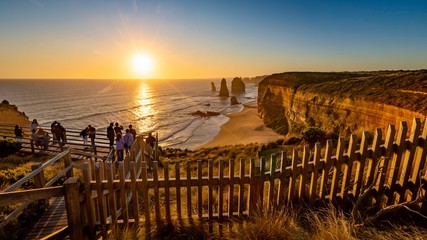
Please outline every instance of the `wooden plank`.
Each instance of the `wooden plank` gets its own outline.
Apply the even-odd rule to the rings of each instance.
[[[408,181],[411,175],[412,165],[414,161],[415,154],[419,139],[421,126],[421,122],[419,118],[414,118],[412,124],[411,131],[409,139],[410,144],[411,144],[409,149],[406,149],[403,160],[401,170],[400,182],[399,182],[402,187],[402,192],[401,190],[399,194],[401,195],[399,203],[403,203],[405,201],[412,199],[411,198],[411,196],[408,198],[405,197],[406,189],[407,191]],[[418,175],[420,173],[418,172],[413,172],[412,175],[414,174]]]
[[[223,204],[224,186],[224,180],[223,182],[224,176],[224,162],[221,160],[219,160],[219,186],[218,195],[219,199],[218,204],[218,214],[219,220],[222,220],[223,216]]]
[[[378,127],[375,132],[372,147],[373,156],[370,158],[372,159],[367,171],[367,181],[365,185],[370,186],[374,180],[378,171],[380,162],[380,148],[382,136],[382,132]]]
[[[101,227],[101,231],[104,238],[106,238],[107,234],[106,223],[106,214],[105,209],[106,211],[106,206],[104,198],[102,186],[101,171],[101,162],[96,162],[95,167],[95,177],[97,188],[96,186],[97,196],[98,210]]]
[[[336,194],[338,190],[338,185],[341,172],[342,165],[343,159],[343,154],[345,145],[343,136],[338,139],[338,144],[337,148],[336,157],[337,160],[334,167],[333,177],[332,179],[330,195],[330,199],[333,203],[336,199]]]
[[[117,222],[117,218],[116,214],[117,208],[116,209],[117,204],[116,199],[116,192],[113,185],[113,163],[111,162],[107,162],[106,165],[106,175],[108,187],[108,194],[109,204],[108,204],[110,209],[111,219],[112,219],[111,223],[113,227],[115,226]]]
[[[70,230],[70,238],[74,240],[75,239],[84,239],[83,226],[81,221],[80,210],[80,193],[79,195],[80,182],[78,178],[73,177],[66,180],[64,184],[65,194],[65,199],[67,212],[68,226]],[[95,237],[95,235],[90,236],[93,240]]]
[[[92,191],[90,183],[91,179],[92,179],[91,174],[90,165],[88,162],[84,162],[82,165],[83,180],[84,180],[83,184],[84,188],[85,200],[86,213],[87,217],[89,230],[89,235],[91,239],[95,238],[95,228],[94,230],[95,216],[94,205],[92,197]]]
[[[265,177],[266,165],[266,161],[265,157],[261,157],[259,160],[260,165],[259,184],[259,201],[260,199],[259,205],[260,209],[259,209],[262,213],[264,210],[264,191],[265,183],[264,181]]]
[[[307,173],[308,175],[308,165],[310,154],[310,150],[308,146],[306,144],[303,149],[302,169],[302,171],[300,177],[299,187],[298,194],[299,200],[305,200],[306,194],[306,188],[305,190],[307,180],[308,178]]]
[[[385,140],[384,146],[385,150],[383,165],[382,174],[380,174],[379,180],[379,184],[380,188],[384,188],[385,186],[386,181],[386,177],[389,177],[392,171],[389,168],[390,159],[393,153],[393,144],[396,130],[394,125],[389,125]]]
[[[229,185],[228,204],[228,216],[233,216],[234,201],[234,173],[235,163],[234,159],[230,158],[229,161]]]
[[[406,146],[405,144],[405,140],[407,131],[407,126],[406,122],[401,122],[396,141],[397,148],[397,152],[394,153],[392,159],[391,158],[390,171],[391,175],[390,179],[389,184],[391,190],[388,199],[387,205],[392,205],[394,202],[396,197],[397,197],[394,193],[396,189],[396,186],[398,177],[399,169],[401,162],[402,154]]]
[[[191,194],[191,162],[187,160],[186,164],[187,182],[186,180],[187,190],[187,215],[190,219],[192,217],[192,213]]]
[[[159,185],[158,184],[159,180],[158,175],[158,161],[153,161],[153,172],[154,190],[154,196],[155,202],[154,200],[155,208],[155,212],[156,220],[159,224],[161,222],[160,203]]]
[[[122,216],[124,223],[125,227],[127,225],[129,221],[129,217],[127,199],[127,192],[125,186],[125,180],[124,163],[122,162],[120,162],[118,166],[119,181],[120,185],[119,192],[120,199],[119,200],[120,207],[122,210]]]
[[[275,202],[274,201],[274,184],[276,177],[275,179],[276,165],[276,160],[277,162],[276,155],[274,154],[271,155],[270,168],[270,179],[269,183],[268,200],[268,210],[271,211],[274,206]]]
[[[280,176],[279,180],[280,179],[279,183],[278,190],[279,191],[277,201],[277,205],[280,205],[284,203],[285,189],[286,182],[285,182],[287,179],[285,175],[285,173],[287,165],[287,153],[283,151],[281,153],[281,157]]]
[[[202,170],[203,172],[202,165],[202,160],[197,160],[197,164],[198,182],[198,187],[197,185],[198,193],[198,205],[197,203],[198,209],[198,216],[200,220],[202,217],[203,210],[202,203],[203,203],[202,196],[203,195],[202,188]]]
[[[178,218],[180,219],[182,215],[181,204],[181,188],[180,171],[180,163],[178,162],[176,162],[175,166],[175,170],[176,188],[176,196],[177,214]]]
[[[150,224],[150,209],[149,198],[148,194],[149,190],[147,180],[147,163],[148,162],[144,161],[142,163],[142,170],[141,175],[142,185],[140,189],[142,190],[144,208],[145,224],[146,228],[149,228]]]
[[[208,161],[208,200],[208,216],[209,220],[211,220],[213,216],[213,210],[214,206],[213,201],[214,203],[213,194],[213,172],[213,161],[214,160],[210,159]]]
[[[136,165],[134,161],[131,161],[130,164],[130,174],[132,194],[133,215],[135,222],[138,226],[139,222],[139,205],[138,198],[139,196],[136,185],[136,172],[135,165]]]
[[[363,185],[363,177],[364,173],[365,165],[369,143],[368,138],[369,140],[369,135],[368,131],[363,131],[362,136],[360,147],[360,151],[359,149],[360,155],[359,162],[357,168],[355,172],[355,178],[353,188],[353,192],[354,198],[358,198],[361,192],[361,189]]]
[[[310,203],[313,204],[314,200],[315,200],[317,195],[316,190],[317,192],[317,188],[318,182],[317,184],[318,179],[318,175],[320,159],[321,144],[318,142],[316,142],[314,148],[313,165],[313,170],[311,175],[310,184],[309,195]]]
[[[424,121],[423,131],[418,142],[419,142],[419,144],[416,148],[416,154],[414,160],[414,166],[413,173],[411,178],[411,182],[415,183],[416,187],[421,185],[421,177],[422,179],[421,172],[423,170],[425,166],[425,160],[427,156],[427,121]],[[417,193],[418,189],[414,189],[413,191],[412,189],[412,199],[410,200],[415,200],[417,196]]]
[[[169,163],[170,162],[166,161],[164,163],[164,172],[165,190],[165,202],[166,220],[169,224],[171,221],[171,212],[170,203],[171,205],[170,199],[170,195],[169,176]]]
[[[353,162],[355,157],[355,153],[357,144],[357,137],[355,134],[351,134],[350,137],[348,149],[347,154],[347,163],[345,164],[345,168],[342,183],[341,189],[340,193],[343,199],[348,196],[348,191],[350,188],[350,181],[352,172]]]
[[[17,204],[25,202],[32,202],[37,200],[46,199],[63,195],[63,191],[62,186],[54,186],[56,187],[43,188],[24,190],[13,192],[0,193],[0,207],[5,206]]]
[[[295,197],[295,189],[297,174],[297,170],[296,172],[298,161],[298,151],[295,147],[292,152],[292,158],[291,171],[291,175],[289,179],[288,197],[287,201],[288,203],[292,203],[294,201]]]
[[[240,171],[239,178],[240,176],[239,183],[239,191],[238,208],[239,216],[242,216],[244,211],[244,183],[243,179],[245,175],[245,160],[244,158],[240,158]]]

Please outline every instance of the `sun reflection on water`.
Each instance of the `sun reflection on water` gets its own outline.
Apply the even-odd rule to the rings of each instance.
[[[137,106],[135,113],[137,122],[136,123],[136,127],[140,133],[146,133],[155,130],[157,126],[155,119],[157,112],[153,105],[153,90],[150,85],[145,82],[141,82],[139,86],[139,90],[135,96],[135,101]]]

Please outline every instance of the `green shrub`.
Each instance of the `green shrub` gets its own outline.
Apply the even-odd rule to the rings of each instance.
[[[322,139],[324,135],[323,131],[319,128],[315,127],[308,127],[310,128],[306,128],[302,133],[302,139],[310,143],[314,143]]]
[[[276,144],[279,145],[283,145],[283,144],[285,140],[282,138],[280,138],[276,140]]]
[[[1,139],[0,142],[0,157],[4,157],[10,154],[17,152],[21,149],[21,143],[13,139]]]
[[[300,138],[295,137],[291,137],[287,139],[284,142],[285,145],[293,145],[298,144],[303,140]]]

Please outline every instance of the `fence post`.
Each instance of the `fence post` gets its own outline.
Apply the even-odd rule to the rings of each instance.
[[[79,178],[75,177],[70,177],[72,178],[67,179],[64,184],[65,196],[65,200],[67,215],[68,224],[70,236],[70,240],[75,240],[84,239],[83,228],[81,218],[79,190],[81,184]]]
[[[71,149],[69,146],[68,151],[68,152],[64,159],[64,168],[66,168],[70,166],[72,161],[71,154]],[[68,178],[73,176],[73,168],[71,168],[70,171],[67,171],[66,176]]]
[[[260,184],[259,180],[260,176],[260,170],[259,161],[256,161],[253,157],[249,160],[251,161],[250,170],[250,186],[249,205],[248,210],[249,216],[253,215],[256,211],[257,206],[260,198],[259,194]]]
[[[31,152],[34,153],[35,153],[34,144],[34,143],[33,139],[30,139]]]
[[[43,188],[46,183],[46,181],[44,176],[44,172],[43,170],[35,176],[34,177],[34,182],[35,188]],[[36,163],[31,166],[32,171],[34,171],[40,167],[41,167],[42,164],[40,163]],[[39,200],[38,203],[43,205],[48,203],[48,199],[42,199],[44,200]]]
[[[34,184],[36,188],[43,188],[46,183],[44,175],[44,171],[43,170],[35,176],[34,177]],[[32,171],[33,171],[39,168],[43,164],[39,163],[36,163],[31,166]]]

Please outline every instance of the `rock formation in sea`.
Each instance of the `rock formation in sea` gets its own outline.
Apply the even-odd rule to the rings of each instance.
[[[7,123],[17,124],[22,125],[26,125],[30,123],[29,117],[23,112],[20,112],[17,107],[18,106],[12,105],[6,100],[3,100],[0,104],[0,122]]]
[[[216,92],[216,88],[214,82],[211,82],[211,90],[212,92]]]
[[[239,104],[239,103],[236,97],[234,96],[233,95],[230,99],[230,101],[231,105],[235,105]]]
[[[226,80],[223,78],[221,82],[220,90],[219,92],[219,96],[224,97],[229,97],[229,91],[226,84]]]
[[[217,116],[221,114],[219,112],[215,112],[211,111],[203,112],[199,110],[198,110],[195,112],[191,113],[191,115],[196,116],[204,117]]]
[[[242,79],[243,78],[237,77],[236,77],[232,80],[231,87],[231,92],[234,93],[244,93],[245,91],[245,84]]]
[[[382,128],[384,135],[389,124],[393,124],[398,128],[401,121],[407,121],[409,131],[412,124],[413,118],[420,118],[421,121],[425,121],[427,110],[427,70],[420,70],[416,71],[386,71],[364,72],[294,72],[275,74],[267,77],[259,84],[258,93],[258,111],[265,124],[271,127],[281,134],[299,135],[304,128],[311,126],[319,127],[327,133],[335,133],[343,136],[353,132],[359,136],[365,130],[372,132],[377,128]]]

